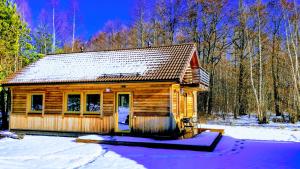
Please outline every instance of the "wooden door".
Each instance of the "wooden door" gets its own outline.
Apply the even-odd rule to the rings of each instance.
[[[131,125],[132,103],[132,94],[129,92],[118,92],[116,95],[116,117],[116,128],[118,132],[130,132]]]

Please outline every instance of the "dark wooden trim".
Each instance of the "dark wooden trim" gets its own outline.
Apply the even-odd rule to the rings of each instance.
[[[34,117],[42,117],[44,115],[41,113],[32,113],[28,112],[27,115],[27,116]]]
[[[57,113],[51,112],[44,112],[44,115],[62,115],[62,113],[56,112]]]
[[[83,113],[83,116],[87,116],[85,115],[92,116],[101,116],[101,113]]]
[[[194,87],[199,87],[199,83],[185,83],[181,84],[181,86]]]
[[[133,112],[133,116],[144,116],[142,117],[146,116],[149,117],[150,116],[154,116],[165,117],[169,117],[171,113],[169,112]]]
[[[34,115],[42,115],[44,113],[40,112],[29,112],[31,111],[27,112],[27,114]]]
[[[76,117],[81,115],[81,113],[80,112],[76,112],[75,114],[75,112],[71,113],[69,112],[65,112],[64,115],[65,117],[69,117],[76,116]]]
[[[219,134],[210,146],[210,152],[214,151],[215,148],[221,139],[222,138],[222,134],[220,131]]]
[[[27,130],[19,129],[10,129],[11,132],[14,132],[18,134],[35,135],[49,136],[53,136],[70,137],[77,137],[90,134],[98,134],[100,133],[92,132],[80,132],[64,131],[58,131],[42,130],[35,130],[25,129]]]
[[[110,113],[106,112],[103,112],[103,116],[113,116],[113,113],[109,112]]]

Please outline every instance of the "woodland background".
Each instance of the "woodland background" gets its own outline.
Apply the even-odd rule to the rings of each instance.
[[[39,17],[39,23],[33,27],[27,22],[30,15],[30,8],[26,0],[0,0],[0,80],[4,80],[8,76],[29,64],[48,54],[127,48],[168,45],[186,43],[196,43],[202,65],[210,74],[210,89],[208,93],[199,93],[199,113],[204,116],[221,115],[224,119],[227,114],[233,114],[234,118],[251,113],[256,113],[259,123],[268,123],[270,115],[275,114],[281,118],[283,122],[298,122],[300,113],[300,97],[299,46],[300,36],[299,32],[300,10],[299,2],[295,0],[238,0],[233,4],[226,0],[136,0],[131,24],[125,24],[116,20],[108,21],[102,29],[90,39],[86,40],[76,32],[81,25],[80,20],[80,3],[76,0],[71,0],[69,11],[58,11],[59,0],[51,0],[45,9],[41,9]],[[9,103],[3,102],[0,106],[3,118],[7,117],[9,109]],[[9,100],[9,91],[2,89],[0,100]]]

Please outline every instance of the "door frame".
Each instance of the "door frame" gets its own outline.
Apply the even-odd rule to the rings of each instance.
[[[132,110],[133,101],[132,92],[116,92],[115,95],[115,111],[114,109],[115,113],[115,132],[129,132],[131,131],[132,119],[132,112],[133,108]],[[128,94],[129,96],[129,121],[128,128],[129,126],[129,131],[119,130],[119,129],[118,125],[119,127],[118,114],[119,116],[118,112],[119,96],[121,94]]]

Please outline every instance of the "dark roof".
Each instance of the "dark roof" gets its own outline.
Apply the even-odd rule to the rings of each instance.
[[[44,83],[79,82],[106,82],[129,81],[169,81],[182,81],[185,71],[189,64],[193,54],[196,50],[195,44],[183,44],[181,45],[177,45],[157,47],[152,47],[131,49],[113,50],[65,54],[49,55],[26,67],[9,78],[2,84],[21,84]]]

